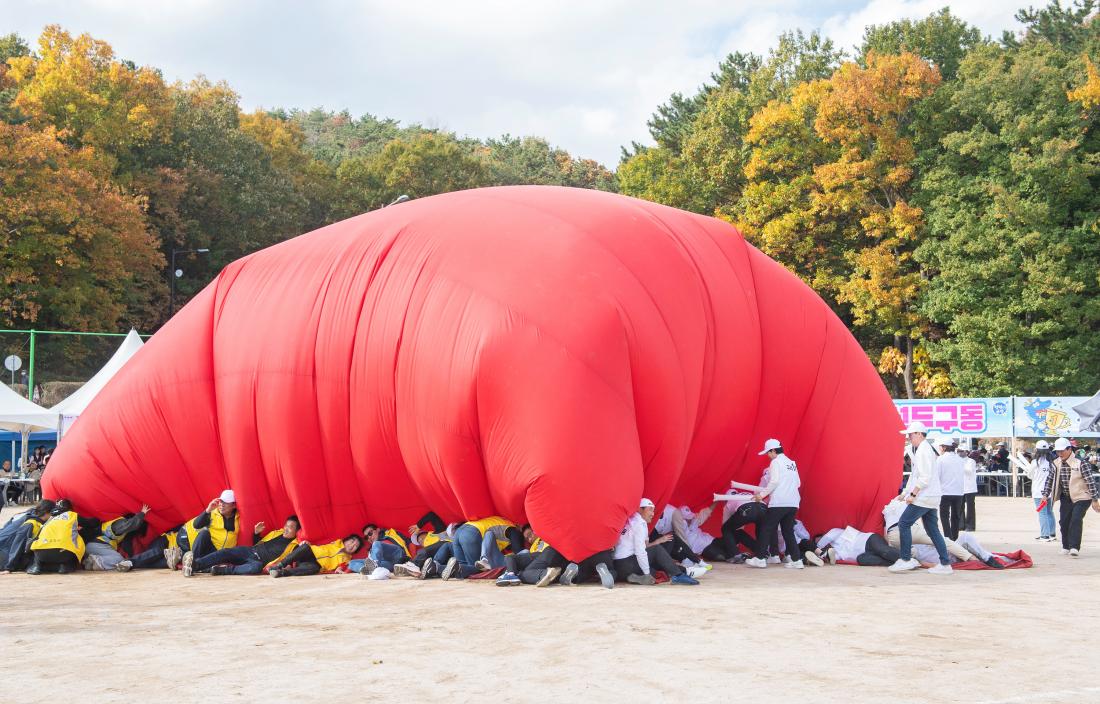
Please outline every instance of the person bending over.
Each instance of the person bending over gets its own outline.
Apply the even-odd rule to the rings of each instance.
[[[182,569],[184,577],[189,577],[196,572],[209,572],[213,576],[228,575],[260,575],[265,567],[284,558],[298,545],[297,536],[302,527],[296,514],[287,517],[282,528],[265,534],[265,523],[261,521],[254,526],[252,546],[236,546],[215,551],[198,559],[188,558],[194,554],[189,552],[184,558]]]
[[[44,572],[71,573],[77,569],[85,553],[85,543],[80,534],[79,516],[72,508],[71,502],[67,499],[61,499],[57,503],[50,517],[43,526],[37,538],[31,545],[33,560],[31,566],[27,568],[27,574],[37,575]]]
[[[83,563],[85,569],[91,571],[103,571],[116,570],[125,559],[120,550],[131,552],[133,538],[145,530],[146,516],[150,509],[148,505],[143,504],[139,512],[124,515],[102,523],[98,526],[97,535],[86,541],[86,553]]]
[[[39,502],[31,509],[14,516],[0,530],[0,575],[25,569],[31,560],[30,546],[38,536],[43,525],[49,518],[55,506],[54,501],[44,500]]]
[[[269,568],[269,575],[273,578],[314,575],[323,572],[333,572],[348,564],[352,556],[362,548],[363,541],[360,535],[352,534],[342,539],[318,546],[312,545],[306,541],[301,542],[296,548]]]

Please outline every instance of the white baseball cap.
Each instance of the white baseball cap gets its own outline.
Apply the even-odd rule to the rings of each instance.
[[[906,435],[913,433],[919,433],[927,435],[928,430],[924,423],[917,421],[912,421],[905,429],[901,431],[901,434]]]
[[[776,439],[769,439],[765,442],[764,449],[757,454],[761,456],[772,450],[782,449],[782,444]]]
[[[642,498],[640,501],[639,509],[646,508],[655,508],[655,504],[651,500],[647,498]]]
[[[1071,449],[1072,446],[1069,439],[1063,437],[1059,437],[1054,444],[1054,451],[1061,451]]]
[[[937,445],[942,446],[949,446],[954,445],[954,439],[950,436],[944,436],[939,438],[936,442]]]
[[[1050,445],[1047,441],[1043,440],[1038,440],[1035,445],[1035,449],[1042,450],[1049,449]]]
[[[221,494],[219,498],[222,503],[236,503],[234,491],[230,489],[225,489]]]

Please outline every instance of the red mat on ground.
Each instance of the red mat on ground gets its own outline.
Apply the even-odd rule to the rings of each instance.
[[[1006,569],[1017,569],[1034,567],[1032,559],[1023,549],[1008,553],[992,553]],[[955,570],[990,570],[995,569],[978,560],[971,560],[965,562],[953,563],[951,567]],[[842,565],[859,566],[857,562],[849,560],[840,560],[835,564]]]

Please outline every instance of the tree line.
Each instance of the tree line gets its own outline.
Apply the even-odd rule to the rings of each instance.
[[[738,226],[749,241],[799,275],[847,322],[896,395],[923,396],[1045,393],[1090,394],[1100,385],[1100,190],[1099,132],[1100,80],[1095,63],[1100,47],[1100,22],[1095,21],[1096,1],[1020,10],[1021,31],[993,40],[944,9],[918,21],[906,20],[866,28],[862,43],[849,54],[818,33],[787,32],[766,56],[732,53],[695,95],[673,94],[648,121],[655,145],[626,148],[616,174],[623,193],[722,218]]]

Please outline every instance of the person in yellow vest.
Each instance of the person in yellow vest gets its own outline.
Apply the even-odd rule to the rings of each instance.
[[[469,521],[457,529],[453,546],[454,554],[442,569],[441,576],[445,581],[455,577],[464,579],[474,573],[503,565],[502,557],[499,565],[492,564],[492,558],[487,553],[489,544],[497,544],[499,553],[510,547],[515,553],[523,549],[523,539],[521,531],[510,521],[500,516],[490,517]]]
[[[240,524],[240,519],[233,490],[227,489],[209,503],[205,511],[184,524],[178,535],[178,546],[165,555],[169,569],[174,569],[188,552],[192,553],[192,560],[202,557],[216,550],[237,546]]]
[[[75,571],[83,558],[85,551],[85,543],[80,534],[79,516],[72,508],[71,502],[67,499],[61,499],[57,503],[49,520],[43,525],[38,537],[32,544],[33,562],[27,570],[27,574],[37,575],[44,572],[55,571],[60,574],[66,574]]]
[[[37,503],[31,510],[18,514],[11,519],[0,530],[0,575],[24,569],[30,560],[30,545],[37,538],[44,523],[48,520],[55,505],[53,501],[44,500]]]
[[[565,558],[536,535],[529,525],[524,525],[523,530],[524,539],[530,544],[528,548],[516,553],[503,556],[505,572],[496,580],[496,586],[514,586],[522,584],[532,584],[538,586],[548,586],[561,572],[568,562]]]
[[[301,528],[300,522],[296,514],[286,518],[283,528],[265,534],[265,524],[261,521],[254,526],[252,546],[239,546],[218,550],[203,557],[189,561],[185,555],[183,565],[183,577],[190,577],[195,572],[209,572],[213,575],[259,575],[266,566],[282,559],[298,546],[297,536]]]
[[[167,555],[169,551],[177,547],[178,535],[183,526],[179,525],[161,534],[151,542],[145,550],[119,563],[115,568],[117,572],[127,572],[134,569],[167,568]]]
[[[409,528],[407,534],[392,528],[381,530],[374,524],[367,524],[364,528],[364,535],[368,537],[377,536],[371,544],[369,554],[357,571],[371,580],[388,580],[394,573],[396,566],[410,564],[418,546],[413,537],[423,532],[424,528],[429,526],[438,532],[445,528],[442,521],[434,512],[430,512]],[[403,569],[403,573],[409,574],[408,569]]]
[[[356,534],[351,534],[342,539],[321,545],[313,545],[303,540],[296,549],[269,567],[269,575],[274,578],[313,575],[323,572],[333,572],[348,564],[352,556],[360,550],[363,544],[362,537]]]
[[[96,571],[116,570],[118,565],[125,559],[121,553],[120,548],[129,552],[133,537],[146,527],[146,515],[151,508],[147,505],[143,505],[138,513],[127,514],[101,523],[98,529],[98,535],[86,541],[86,554],[83,562],[85,570]]]
[[[439,527],[433,526],[433,531],[423,530],[416,532],[411,536],[413,541],[419,546],[412,560],[395,566],[394,573],[398,575],[413,577],[423,579],[438,575],[442,568],[453,554],[453,541],[455,533],[460,524],[452,523],[444,526],[441,521]]]

